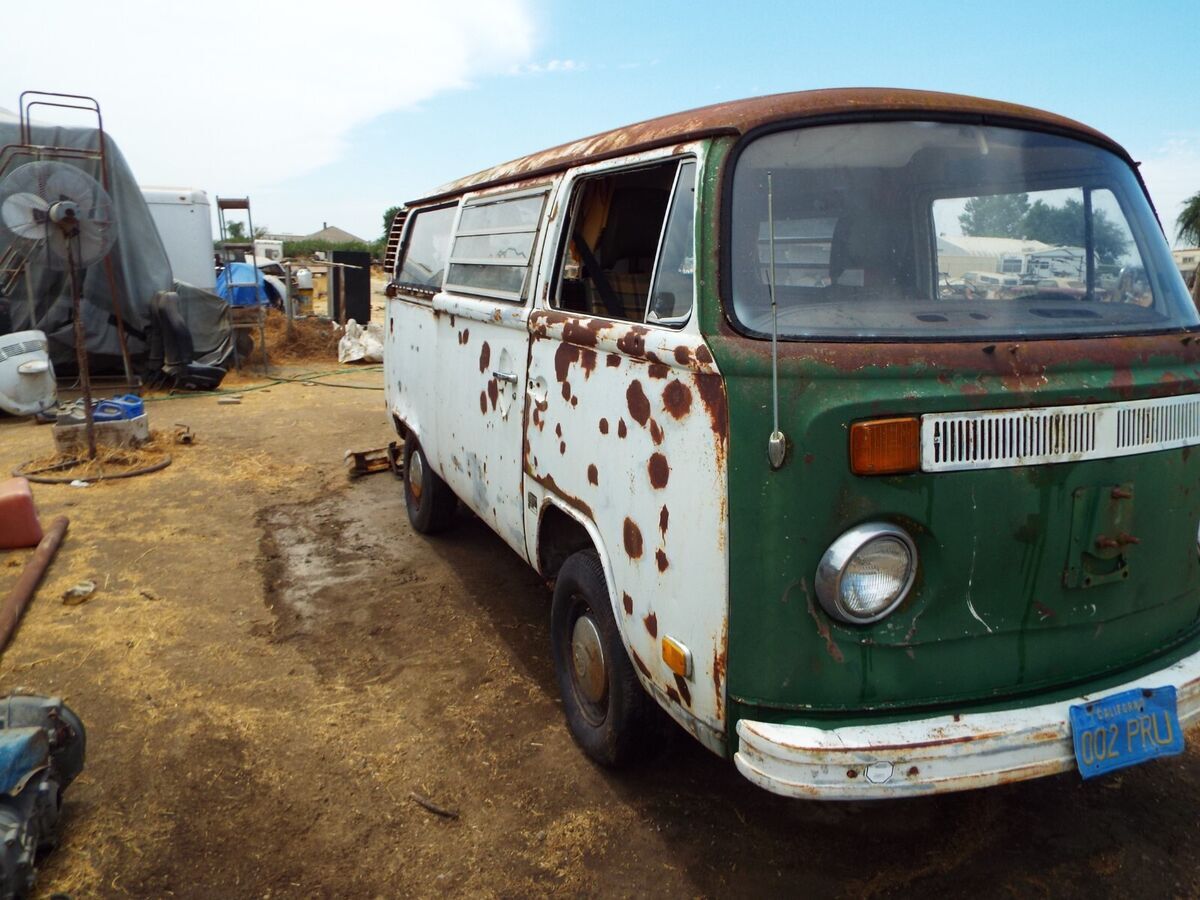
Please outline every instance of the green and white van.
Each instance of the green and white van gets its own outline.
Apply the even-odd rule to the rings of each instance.
[[[701,108],[595,135],[463,178],[408,204],[389,288],[386,359],[387,404],[405,444],[407,511],[419,533],[447,528],[460,501],[554,585],[550,637],[567,720],[577,743],[601,764],[622,764],[653,739],[657,706],[756,784],[780,794],[845,800],[968,789],[1077,769],[1087,777],[1183,749],[1183,730],[1200,712],[1200,452],[1200,319],[1177,272],[1135,165],[1118,144],[1083,125],[1030,108],[937,93],[868,89],[783,94]],[[995,273],[1002,289],[976,290],[964,273]]]

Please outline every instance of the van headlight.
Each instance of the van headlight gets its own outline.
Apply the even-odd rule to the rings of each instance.
[[[838,620],[852,624],[868,624],[879,620],[895,609],[908,593],[915,578],[917,555],[914,542],[902,528],[885,523],[869,523],[850,529],[834,541],[820,561],[815,578],[815,589],[819,600],[826,612]]]

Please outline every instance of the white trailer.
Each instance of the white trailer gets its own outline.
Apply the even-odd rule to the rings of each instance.
[[[194,188],[156,187],[142,186],[142,191],[163,242],[175,279],[211,291],[215,290],[215,275],[211,207],[206,191]]]

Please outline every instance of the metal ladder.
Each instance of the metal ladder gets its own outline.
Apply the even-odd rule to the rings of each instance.
[[[269,375],[269,367],[265,331],[265,296],[259,284],[259,273],[254,245],[254,229],[249,197],[224,198],[217,196],[216,200],[220,237],[218,244],[221,261],[227,268],[231,262],[245,262],[245,253],[249,251],[253,270],[253,282],[233,282],[227,275],[226,286],[232,298],[238,288],[248,287],[254,289],[256,302],[253,316],[245,316],[240,309],[230,304],[232,326],[234,333],[233,345],[235,365],[241,369],[242,362],[236,332],[258,330],[264,373]],[[230,225],[225,214],[229,211],[244,211],[249,242],[230,240]]]

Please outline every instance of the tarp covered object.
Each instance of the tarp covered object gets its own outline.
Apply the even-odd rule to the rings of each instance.
[[[108,192],[112,201],[116,241],[110,256],[129,348],[136,374],[142,369],[146,355],[150,303],[156,292],[172,290],[173,278],[167,255],[138,183],[116,143],[106,134],[104,140],[108,171]],[[67,273],[36,264],[31,274],[35,310],[32,323],[29,316],[25,275],[18,278],[7,295],[0,295],[0,334],[30,329],[46,332],[53,364],[61,372],[76,369],[70,287]],[[122,374],[113,295],[103,261],[85,269],[82,281],[82,314],[92,372],[100,374]],[[96,128],[34,124],[30,128],[33,145],[95,151],[100,143]],[[204,348],[215,350],[228,342],[228,320],[209,311],[187,317],[197,354]],[[0,109],[0,148],[21,143],[18,117]],[[0,151],[0,179],[21,165],[35,160],[23,147],[15,153]],[[74,159],[56,161],[81,169],[103,185],[104,178],[97,160]],[[0,260],[16,239],[0,227]],[[44,153],[42,159],[55,160],[53,153]]]
[[[239,307],[249,307],[267,305],[264,274],[249,263],[230,262],[218,274],[216,282],[216,293],[232,306]]]

